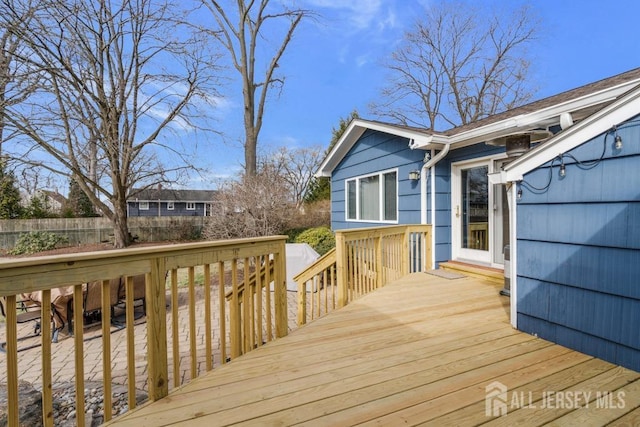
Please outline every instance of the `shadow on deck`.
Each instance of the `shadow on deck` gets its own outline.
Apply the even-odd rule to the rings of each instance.
[[[294,331],[286,337],[267,344],[171,392],[167,398],[143,406],[113,421],[109,425],[127,426],[188,424],[199,425],[332,425],[463,425],[541,425],[549,423],[560,425],[640,425],[640,373],[628,370],[514,330],[509,323],[509,299],[498,295],[500,287],[475,278],[447,279],[420,273],[415,273],[361,298],[347,306]]]

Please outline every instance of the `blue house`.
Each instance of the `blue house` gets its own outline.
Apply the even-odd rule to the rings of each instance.
[[[216,194],[216,190],[186,190],[155,188],[149,188],[145,189],[133,189],[127,200],[127,217],[148,216],[210,216],[212,213],[212,208]]]
[[[334,230],[394,224],[432,224],[433,266],[452,261],[503,270],[510,281],[511,321],[514,327],[591,355],[640,371],[640,68],[442,132],[431,132],[416,128],[359,119],[354,120],[321,165],[317,175],[331,177],[332,197],[332,226]]]

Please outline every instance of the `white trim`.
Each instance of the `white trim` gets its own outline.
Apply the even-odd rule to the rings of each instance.
[[[374,130],[409,139],[409,148],[426,150],[434,148],[434,145],[455,144],[454,148],[459,148],[492,139],[506,136],[515,132],[559,124],[561,114],[566,113],[575,113],[581,110],[602,105],[608,102],[614,101],[612,105],[619,103],[615,99],[632,89],[640,83],[640,79],[634,79],[629,81],[556,104],[528,113],[498,121],[450,136],[439,133],[410,129],[400,126],[358,119],[352,121],[331,151],[325,158],[318,170],[316,176],[330,177],[334,169],[367,129]],[[573,128],[566,129],[563,134]],[[603,108],[608,110],[611,106]]]
[[[460,259],[484,263],[495,268],[504,268],[503,264],[494,262],[494,249],[495,244],[494,240],[495,228],[495,213],[493,209],[494,204],[495,192],[491,180],[492,173],[495,169],[495,162],[507,158],[506,153],[500,153],[487,156],[460,161],[451,163],[451,188],[450,197],[451,244],[451,251],[452,259]],[[459,176],[454,177],[454,170],[469,167],[484,166],[488,166],[488,195],[489,199],[488,214],[488,258],[473,257],[474,252],[485,252],[472,249],[461,249],[458,245],[458,250],[456,251],[456,242],[460,241],[459,229],[457,231],[455,225],[456,221],[454,203],[460,196],[460,189],[456,184],[460,183]]]
[[[559,123],[561,113],[574,112],[586,108],[610,102],[639,84],[640,78],[616,86],[605,89],[576,98],[529,113],[510,118],[454,135],[448,139],[448,143],[457,145],[462,143],[468,145],[508,135],[519,130],[529,130],[534,127],[548,126]]]
[[[412,130],[393,125],[359,119],[353,119],[331,151],[325,158],[319,167],[316,176],[321,177],[330,177],[334,169],[358,140],[366,130],[373,130],[397,136],[403,137],[419,145],[428,145],[433,140],[433,136],[424,131]]]
[[[430,167],[431,181],[431,197],[432,201],[431,206],[431,218],[432,240],[432,248],[431,252],[432,256],[432,269],[436,269],[436,182],[435,165]],[[431,150],[432,158],[434,154],[434,150]]]
[[[345,191],[344,203],[345,211],[345,221],[348,222],[397,224],[399,219],[399,172],[398,167],[377,172],[352,177],[344,179]],[[395,203],[396,207],[395,220],[388,220],[382,219],[376,220],[360,219],[360,190],[359,181],[364,178],[375,176],[379,176],[379,196],[380,204],[378,213],[380,218],[384,218],[385,207],[384,186],[384,176],[391,173],[395,173],[396,177],[395,181],[396,191],[396,199]],[[356,212],[356,219],[349,218],[349,192],[348,185],[350,181],[355,181],[356,199],[356,204],[355,208]]]
[[[174,210],[175,208],[175,202],[173,201],[167,201],[167,210]]]
[[[624,97],[616,101],[570,128],[566,130],[507,165],[500,177],[502,182],[517,181],[522,180],[524,174],[550,161],[557,156],[564,153],[593,138],[609,130],[615,125],[619,124],[640,113],[640,89],[636,89]]]
[[[196,202],[185,202],[186,207],[185,205],[186,210],[191,210],[195,211],[196,209]],[[189,206],[192,205],[192,207]]]
[[[488,199],[487,210],[487,239],[488,246],[486,250],[462,248],[461,243],[462,238],[461,229],[459,225],[460,216],[455,215],[463,210],[461,204],[462,199],[461,188],[461,169],[480,167],[487,167],[488,172],[492,170],[492,165],[493,161],[488,157],[474,159],[457,162],[451,164],[451,204],[450,208],[451,224],[451,249],[452,259],[465,260],[473,261],[491,265],[492,259],[492,255],[491,250],[493,245],[491,239],[493,228],[493,220],[490,207],[493,195],[492,186],[487,185],[487,195]],[[454,207],[459,200],[459,212]]]
[[[518,295],[517,272],[517,231],[517,196],[516,185],[512,185],[507,188],[507,196],[509,201],[510,229],[510,236],[509,240],[510,250],[510,319],[511,325],[515,328],[517,328],[517,299]]]
[[[139,201],[138,209],[141,210],[149,210],[149,201]]]
[[[436,217],[435,213],[436,209],[436,197],[435,174],[435,167],[439,161],[447,155],[450,149],[450,145],[448,144],[442,146],[439,153],[435,155],[435,149],[431,147],[430,154],[430,159],[422,165],[420,176],[421,176],[420,191],[421,208],[420,215],[422,224],[427,224],[427,206],[426,199],[427,189],[426,180],[427,178],[426,171],[429,170],[431,181],[430,179],[431,195],[431,240],[432,250],[431,252],[432,258],[431,262],[432,268],[435,268],[436,262]]]

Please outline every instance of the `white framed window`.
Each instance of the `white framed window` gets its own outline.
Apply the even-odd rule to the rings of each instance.
[[[167,201],[167,210],[173,210],[175,209],[175,205],[173,201],[169,201],[168,203]]]
[[[139,204],[139,210],[149,210],[149,202],[147,201],[140,201]]]
[[[186,202],[186,210],[194,210],[196,209],[196,205],[195,202]]]
[[[351,221],[382,222],[397,222],[398,214],[397,210],[398,202],[398,188],[397,170],[391,170],[373,174],[354,178],[346,180],[346,220]]]

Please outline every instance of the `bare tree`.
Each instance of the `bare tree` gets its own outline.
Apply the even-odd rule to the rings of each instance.
[[[202,234],[209,239],[226,239],[265,236],[280,234],[286,229],[295,212],[295,207],[290,198],[288,184],[273,164],[263,164],[258,169],[257,175],[252,178],[246,176],[240,181],[227,181],[219,185],[216,199],[213,203],[218,214],[207,217],[207,222]]]
[[[322,160],[323,152],[319,147],[314,147],[291,149],[286,147],[281,147],[274,153],[264,157],[263,163],[267,164],[270,163],[287,185],[288,191],[291,201],[296,209],[300,209],[303,204],[305,196],[313,179],[314,175]]]
[[[277,77],[275,72],[283,55],[289,44],[296,29],[303,18],[310,15],[310,12],[302,9],[270,8],[271,0],[236,0],[234,6],[231,1],[201,0],[202,4],[208,8],[217,23],[217,27],[210,29],[209,33],[219,40],[229,54],[232,65],[239,75],[242,83],[242,94],[244,107],[243,116],[245,135],[244,147],[246,176],[251,178],[256,176],[257,166],[257,147],[259,135],[262,126],[267,96],[271,88],[281,88],[284,84],[284,77]],[[273,50],[268,48],[268,38],[276,33],[279,27],[266,28],[273,21],[275,26],[279,21],[287,21],[287,26],[281,35],[281,42]],[[265,67],[262,71],[256,67]],[[266,51],[264,58],[260,55]]]
[[[6,110],[11,106],[18,104],[27,96],[35,90],[37,82],[35,74],[25,63],[18,59],[24,55],[24,47],[21,43],[20,38],[15,35],[14,29],[21,25],[28,25],[35,11],[37,2],[28,0],[21,2],[20,13],[13,13],[15,6],[14,1],[3,0],[0,4],[0,16],[4,16],[0,30],[0,159],[3,155],[3,142],[11,137],[5,134]]]
[[[372,105],[372,111],[379,116],[391,118],[403,124],[419,126],[434,130],[439,126],[455,126],[467,124],[497,112],[506,110],[530,100],[533,91],[527,75],[529,64],[526,47],[536,39],[538,23],[530,9],[525,6],[516,10],[509,16],[488,15],[470,3],[444,2],[428,8],[426,17],[418,21],[412,31],[406,33],[403,43],[392,55],[387,65],[391,73],[391,83],[381,92],[385,101]]]
[[[61,173],[76,181],[94,204],[114,225],[115,247],[129,245],[126,200],[134,186],[143,187],[167,180],[192,167],[191,150],[174,137],[181,133],[203,129],[199,105],[207,106],[208,96],[215,95],[213,56],[195,33],[175,30],[181,19],[175,6],[164,0],[83,1],[79,0],[52,1],[40,1],[41,7],[28,22],[10,30],[28,48],[20,60],[38,73],[42,86],[6,114],[8,123],[23,136],[21,147],[29,151],[25,157],[42,167]],[[24,11],[11,0],[2,0],[10,13],[1,19],[6,20],[20,16]],[[34,144],[26,149],[28,139]],[[171,155],[160,158],[168,150]]]

